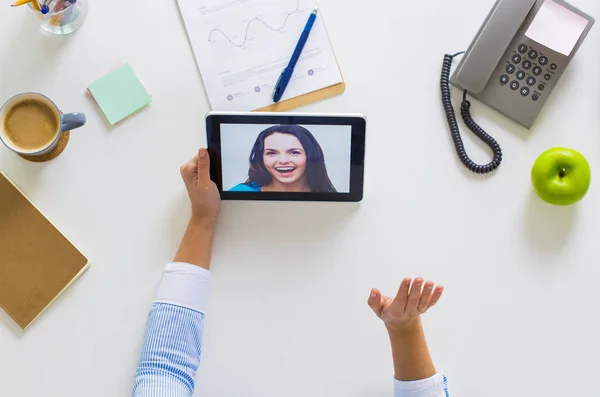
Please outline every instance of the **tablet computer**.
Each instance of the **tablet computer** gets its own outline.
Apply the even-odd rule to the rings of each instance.
[[[258,112],[209,112],[206,117],[208,149],[211,157],[211,176],[224,200],[334,201],[357,202],[363,199],[366,118],[361,114],[262,113]]]

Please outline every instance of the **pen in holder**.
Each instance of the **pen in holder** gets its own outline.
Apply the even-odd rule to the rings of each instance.
[[[65,35],[73,32],[82,26],[86,18],[88,11],[88,5],[87,0],[42,0],[48,7],[50,11],[44,14],[33,6],[31,1],[28,5],[30,9],[39,18],[41,28],[47,32],[57,35]]]

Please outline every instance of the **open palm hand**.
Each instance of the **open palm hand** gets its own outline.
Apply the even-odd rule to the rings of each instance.
[[[393,298],[382,296],[381,292],[376,288],[372,289],[368,300],[368,304],[378,317],[382,320],[389,331],[400,331],[414,324],[419,318],[423,314],[438,302],[443,292],[443,286],[434,287],[434,283],[431,281],[424,282],[423,278],[418,277],[411,284],[411,278],[404,278],[395,297]]]

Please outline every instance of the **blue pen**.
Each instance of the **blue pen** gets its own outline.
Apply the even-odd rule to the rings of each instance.
[[[48,2],[48,0],[43,0],[42,2],[41,9],[41,13],[44,15],[49,13],[50,11],[50,10],[47,4]]]
[[[293,74],[296,65],[299,59],[308,38],[317,16],[318,6],[316,6],[310,16],[297,44],[293,54],[286,68],[284,69],[275,86],[273,97],[273,102],[279,102]]]

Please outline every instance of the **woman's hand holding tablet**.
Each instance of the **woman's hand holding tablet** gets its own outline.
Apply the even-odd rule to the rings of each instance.
[[[211,157],[211,177],[219,189],[222,199],[237,200],[327,201],[344,201],[357,202],[362,200],[363,190],[366,119],[362,115],[350,114],[256,113],[212,112],[207,115],[206,122],[208,147]]]

